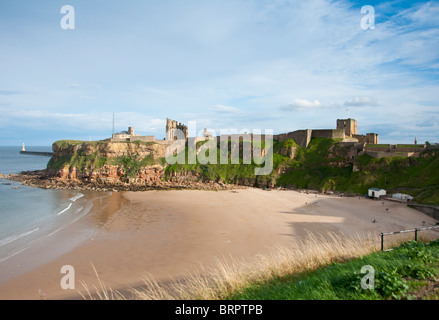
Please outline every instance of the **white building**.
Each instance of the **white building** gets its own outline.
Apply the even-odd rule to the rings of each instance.
[[[153,136],[141,136],[137,134],[135,134],[134,129],[134,127],[128,127],[128,131],[122,131],[118,133],[113,134],[111,139],[108,140],[112,142],[133,141],[141,141],[146,142],[155,141],[155,137]]]
[[[392,198],[398,199],[404,201],[410,201],[414,198],[413,197],[407,194],[397,193],[393,194],[392,193]]]
[[[370,188],[368,191],[368,196],[371,198],[378,198],[386,195],[386,190],[378,188]]]

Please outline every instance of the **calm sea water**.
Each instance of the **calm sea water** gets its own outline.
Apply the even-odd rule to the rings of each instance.
[[[33,244],[60,231],[66,226],[76,221],[85,215],[91,209],[92,205],[81,192],[66,190],[47,190],[28,187],[20,183],[0,178],[0,262],[4,261],[25,250]],[[22,171],[45,169],[50,157],[23,155],[19,153],[21,147],[0,147],[0,173],[5,174],[18,173]],[[25,147],[30,151],[51,151],[51,147]]]

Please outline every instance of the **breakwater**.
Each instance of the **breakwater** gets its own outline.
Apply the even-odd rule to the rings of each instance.
[[[52,157],[53,153],[54,152],[46,152],[30,151],[20,151],[20,154],[31,155],[39,156],[43,156]]]

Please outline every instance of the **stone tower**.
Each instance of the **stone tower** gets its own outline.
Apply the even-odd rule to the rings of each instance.
[[[351,137],[358,134],[357,127],[357,121],[354,119],[349,118],[347,119],[337,119],[337,129],[342,129],[345,131],[345,135],[348,137]]]
[[[188,128],[184,124],[178,123],[179,122],[167,118],[166,121],[166,140],[171,141],[179,139],[183,139],[187,140],[188,138]]]

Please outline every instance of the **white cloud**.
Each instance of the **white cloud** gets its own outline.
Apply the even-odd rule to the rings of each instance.
[[[306,99],[294,99],[292,102],[285,106],[281,107],[281,110],[288,111],[297,111],[295,110],[301,111],[313,109],[323,108],[324,107],[320,101],[315,99],[316,100],[311,101]]]
[[[235,107],[218,104],[206,108],[209,110],[218,113],[240,113],[241,111],[240,109]]]
[[[76,88],[81,87],[81,85],[77,83],[70,83],[72,84],[68,84],[67,87],[70,88]]]
[[[377,106],[378,104],[376,100],[370,97],[354,97],[353,99],[345,101],[343,105],[347,107],[354,107],[373,106]]]

